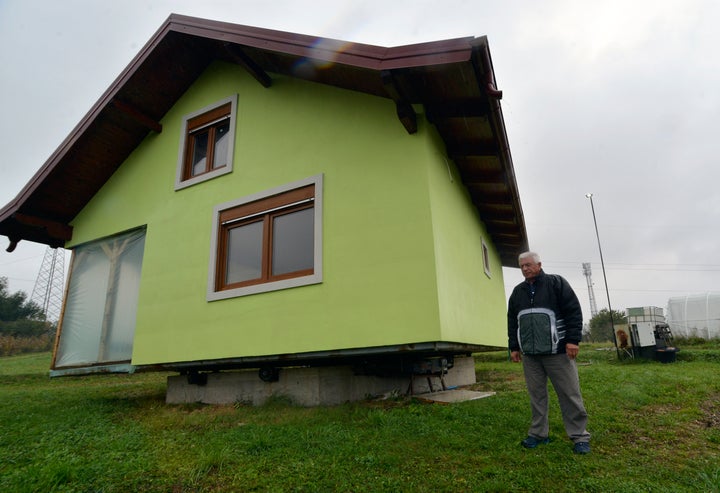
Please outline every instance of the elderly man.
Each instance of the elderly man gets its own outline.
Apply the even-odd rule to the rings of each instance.
[[[547,382],[549,378],[557,394],[566,433],[574,444],[573,451],[578,454],[590,453],[590,434],[586,431],[587,416],[581,393],[575,359],[578,353],[582,330],[582,313],[578,298],[566,280],[560,276],[544,273],[538,253],[526,252],[519,255],[519,265],[525,280],[514,288],[508,302],[508,333],[509,347],[512,362],[523,362],[523,370],[531,404],[532,418],[528,436],[521,443],[526,449],[549,443],[548,392]]]

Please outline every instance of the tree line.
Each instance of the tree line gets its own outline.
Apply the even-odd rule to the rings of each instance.
[[[27,294],[21,290],[10,294],[8,286],[8,279],[0,276],[0,356],[15,354],[25,352],[49,350],[54,342],[56,324],[46,319],[46,315],[41,307],[36,303],[28,299]]]
[[[583,333],[583,340],[590,342],[601,342],[614,341],[613,334],[613,325],[623,324],[627,324],[627,317],[623,312],[612,310],[612,318],[611,313],[608,309],[602,309],[594,316],[589,321],[589,327],[587,331]]]

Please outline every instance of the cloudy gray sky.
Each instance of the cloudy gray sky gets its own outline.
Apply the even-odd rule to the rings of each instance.
[[[531,247],[542,255],[546,271],[564,275],[576,289],[589,319],[588,290],[581,263],[591,262],[597,308],[608,307],[590,203],[585,194],[592,191],[613,309],[665,305],[670,297],[717,290],[713,279],[720,268],[718,253],[720,204],[719,181],[720,58],[716,53],[720,40],[716,24],[720,16],[720,2],[709,0],[586,1],[570,0],[524,0],[496,2],[477,0],[314,1],[214,0],[194,1],[0,0],[0,90],[2,157],[0,161],[0,207],[16,195],[171,13],[383,46],[392,46],[459,37],[488,35],[499,88],[504,92],[502,104]],[[9,278],[10,290],[31,293],[46,247],[22,241],[14,253],[6,254],[7,238],[0,237],[0,275]],[[504,269],[506,290],[521,280],[519,269]]]

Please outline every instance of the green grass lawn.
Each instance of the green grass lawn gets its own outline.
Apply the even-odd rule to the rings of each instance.
[[[49,379],[49,353],[0,358],[0,492],[204,492],[208,491],[407,492],[470,491],[623,492],[720,491],[720,348],[683,348],[676,363],[618,362],[614,352],[584,345],[579,361],[580,377],[593,435],[593,452],[587,456],[575,456],[563,430],[556,400],[551,409],[551,444],[529,451],[518,446],[529,424],[529,408],[520,365],[509,363],[504,352],[475,355],[478,383],[474,389],[496,391],[493,397],[456,404],[429,404],[407,398],[353,403],[334,407],[300,408],[278,400],[261,407],[188,405],[172,406],[164,404],[166,374],[106,375]]]

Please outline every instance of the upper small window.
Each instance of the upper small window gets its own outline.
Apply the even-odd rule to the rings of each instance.
[[[208,287],[208,297],[209,301],[322,282],[322,224],[322,175],[297,182],[217,206],[214,211],[213,240],[211,245]]]
[[[233,146],[234,142],[237,96],[232,96],[199,111],[186,116],[183,121],[177,173],[175,188],[177,190],[228,173],[232,171]]]

